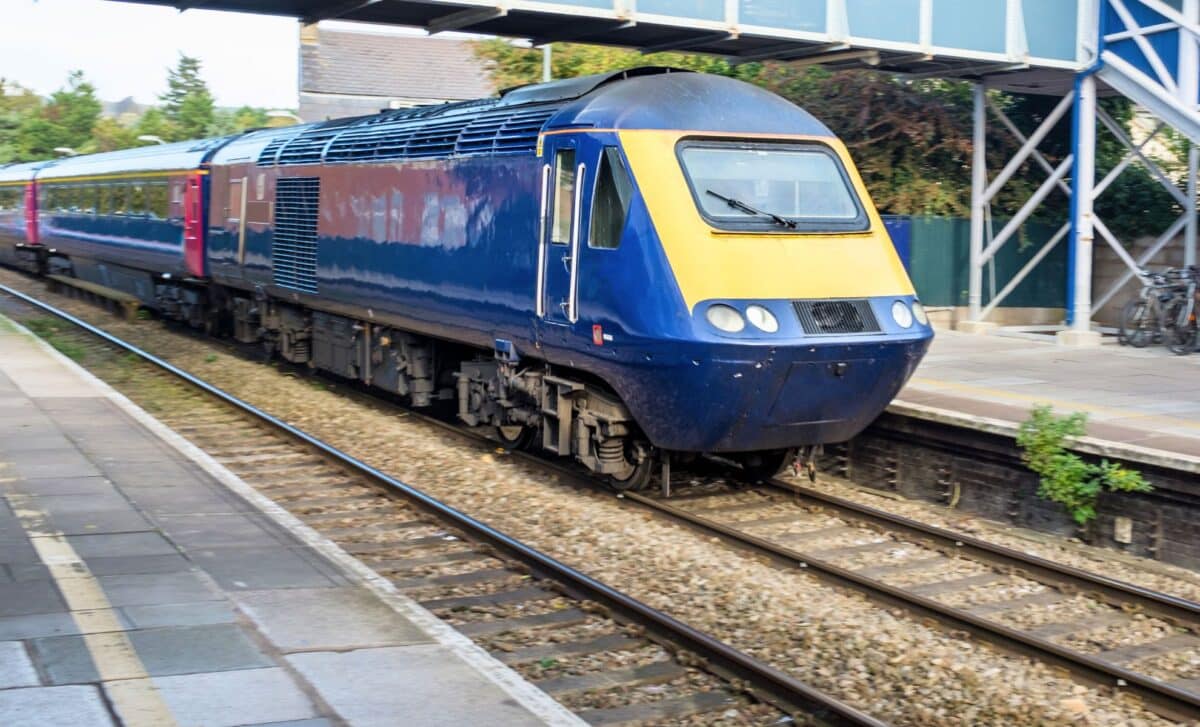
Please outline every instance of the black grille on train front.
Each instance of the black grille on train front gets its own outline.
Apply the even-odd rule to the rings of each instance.
[[[807,335],[830,335],[876,333],[881,330],[868,300],[824,300],[814,301],[795,301],[794,305],[803,329]]]
[[[317,177],[280,178],[277,183],[275,195],[275,216],[272,243],[273,280],[276,285],[305,293],[317,293],[317,233],[320,181]]]

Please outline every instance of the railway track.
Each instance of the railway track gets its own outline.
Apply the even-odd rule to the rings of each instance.
[[[778,479],[733,489],[728,471],[714,479],[710,468],[698,475],[678,467],[675,479],[692,484],[670,500],[639,494],[624,494],[624,501],[724,539],[728,544],[767,556],[783,568],[800,568],[951,629],[1060,667],[1084,681],[1138,697],[1148,708],[1172,719],[1189,721],[1200,718],[1200,679],[1174,679],[1169,672],[1171,656],[1200,648],[1200,605],[944,529],[940,529]],[[457,554],[444,569],[435,565],[427,572],[435,578],[451,577],[444,592],[417,595],[435,601],[518,591],[517,595],[472,601],[448,601],[446,616],[453,621],[481,612],[485,621],[503,620],[504,608],[548,602],[535,589],[490,587],[485,580],[459,579]],[[579,643],[564,647],[488,638],[488,648],[525,655],[548,654],[547,648],[583,649]],[[388,549],[373,536],[366,541],[350,543],[352,552],[367,560],[395,561],[378,555]],[[435,418],[421,417],[492,449],[496,442]],[[536,669],[519,657],[501,656],[536,678],[554,656],[537,656]],[[595,485],[573,469],[528,456],[531,461]],[[624,677],[664,678],[654,672],[667,666],[637,672],[641,662],[621,672]],[[340,525],[340,536],[349,537],[354,526]],[[324,494],[332,481],[323,481],[318,488]],[[317,497],[310,491],[296,501]]]
[[[1164,668],[1144,670],[1136,665],[1159,660],[1169,663],[1172,654],[1200,651],[1200,604],[1153,591],[905,518],[775,479],[752,489],[733,489],[721,484],[702,486],[670,498],[628,492],[622,496],[657,513],[719,537],[732,545],[764,555],[785,566],[801,569],[1001,647],[1062,667],[1083,680],[1138,696],[1151,710],[1169,718],[1188,722],[1200,720],[1200,679],[1175,679]]]
[[[82,320],[3,284],[0,292],[96,336],[96,347],[115,349],[155,366],[146,385],[180,387],[179,401],[187,407],[158,412],[159,418],[250,484],[363,562],[569,707],[591,724],[807,723],[837,725],[882,725],[886,724],[697,629],[616,590],[366,464],[255,407]]]

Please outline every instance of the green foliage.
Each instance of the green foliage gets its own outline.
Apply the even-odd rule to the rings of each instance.
[[[182,140],[199,138],[207,135],[214,122],[214,100],[206,84],[200,76],[201,64],[199,59],[181,54],[176,67],[168,70],[168,90],[159,97],[163,104],[163,114],[172,125],[168,131],[169,140]]]
[[[1086,462],[1077,455],[1066,450],[1065,443],[1068,438],[1082,436],[1086,429],[1086,415],[1079,412],[1065,416],[1056,416],[1050,406],[1038,406],[1032,410],[1030,419],[1021,424],[1016,442],[1023,451],[1022,458],[1028,467],[1041,476],[1039,496],[1061,504],[1078,524],[1085,525],[1096,517],[1096,507],[1101,491],[1148,492],[1153,489],[1137,471],[1126,469],[1120,464],[1103,460],[1097,465]]]
[[[23,159],[21,152],[22,145],[20,132],[25,119],[37,115],[43,104],[43,100],[31,91],[0,77],[0,165]]]
[[[79,70],[70,73],[66,85],[47,100],[11,81],[0,77],[0,164],[51,158],[61,155],[54,148],[67,147],[78,153],[92,153],[130,148],[146,144],[137,137],[147,135],[170,141],[230,134],[251,128],[287,124],[291,121],[269,118],[265,109],[244,106],[235,110],[215,108],[212,97],[200,75],[200,62],[182,55],[179,64],[168,72],[168,91],[162,95],[163,107],[150,107],[136,120],[101,117],[102,105],[96,97],[94,88]]]
[[[20,159],[38,159],[56,156],[55,148],[64,147],[79,151],[90,141],[94,127],[100,116],[101,105],[95,94],[95,89],[85,78],[82,71],[76,70],[69,73],[67,85],[52,94],[49,102],[24,118],[18,130],[18,155]]]

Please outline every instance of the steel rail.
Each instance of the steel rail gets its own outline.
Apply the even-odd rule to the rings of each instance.
[[[557,560],[391,476],[313,436],[153,355],[68,313],[0,283],[1,292],[57,317],[149,363],[318,452],[330,460],[369,480],[529,567],[533,573],[562,585],[576,597],[601,603],[622,617],[647,629],[648,634],[692,652],[707,662],[707,666],[723,676],[741,681],[764,700],[787,711],[805,713],[833,725],[852,725],[868,727],[888,727],[886,723],[822,692],[751,656]]]
[[[763,482],[767,487],[806,499],[811,503],[830,508],[849,518],[881,526],[930,543],[936,547],[951,549],[992,565],[1008,568],[1018,565],[1031,579],[1066,590],[1074,589],[1095,594],[1112,605],[1124,607],[1131,605],[1182,628],[1200,633],[1200,603],[1067,565],[965,534],[942,528],[782,480],[773,479]]]
[[[1183,721],[1200,719],[1200,696],[1137,672],[973,614],[965,610],[948,606],[936,600],[856,573],[850,570],[665,503],[661,500],[636,493],[626,492],[623,497],[655,511],[727,540],[733,544],[770,557],[774,560],[805,569],[832,582],[853,588],[877,600],[935,620],[952,628],[963,630],[1003,648],[1027,655],[1064,668],[1081,677],[1094,683],[1128,691],[1139,696],[1148,706],[1153,705],[1160,714]]]

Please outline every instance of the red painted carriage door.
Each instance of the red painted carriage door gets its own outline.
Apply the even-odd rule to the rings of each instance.
[[[203,240],[203,191],[201,174],[193,174],[187,178],[184,191],[184,256],[186,268],[189,274],[202,278],[205,274]]]
[[[39,235],[37,215],[37,187],[36,183],[31,183],[25,187],[25,223],[26,239],[29,244],[36,244],[39,242]]]

